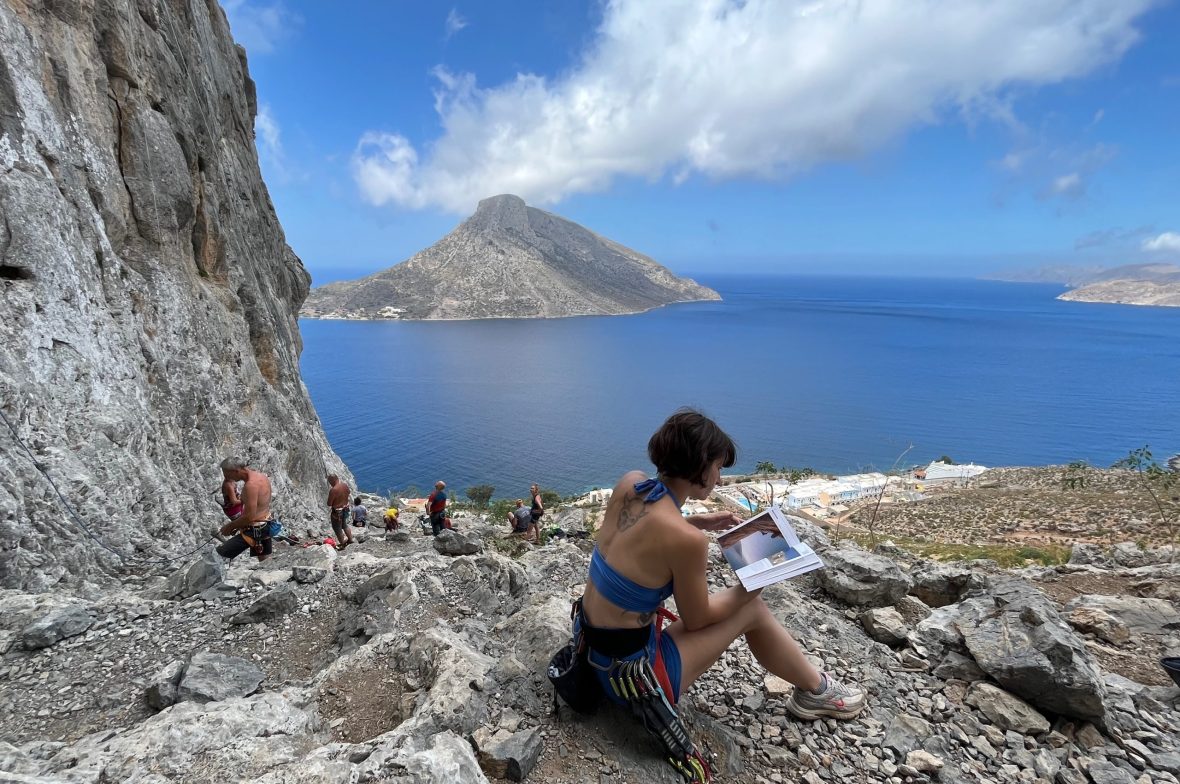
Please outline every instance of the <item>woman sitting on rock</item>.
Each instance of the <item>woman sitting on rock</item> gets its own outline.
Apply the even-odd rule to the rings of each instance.
[[[618,693],[619,672],[629,672],[627,663],[647,658],[669,702],[675,705],[683,693],[716,662],[736,638],[744,636],[754,657],[766,670],[796,685],[785,707],[795,716],[805,719],[855,717],[865,706],[864,691],[841,683],[812,666],[789,633],[772,614],[757,591],[749,592],[739,585],[710,595],[707,580],[709,538],[702,531],[727,529],[742,521],[736,515],[724,511],[684,518],[679,506],[689,499],[707,499],[719,481],[722,468],[734,465],[735,444],[714,422],[696,411],[682,410],[671,416],[649,440],[648,453],[658,472],[654,479],[637,470],[625,474],[614,489],[593,551],[581,611],[575,618],[575,637],[580,629],[589,648],[588,657],[608,697],[620,704],[627,700]],[[664,601],[674,595],[680,618],[661,630]]]

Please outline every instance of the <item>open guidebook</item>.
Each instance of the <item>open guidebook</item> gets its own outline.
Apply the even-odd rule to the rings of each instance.
[[[718,543],[725,557],[747,590],[755,590],[823,567],[822,561],[808,545],[800,540],[786,516],[776,507],[770,507],[733,528],[719,534]]]

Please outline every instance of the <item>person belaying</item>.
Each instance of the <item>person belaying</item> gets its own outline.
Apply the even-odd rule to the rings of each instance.
[[[327,481],[330,487],[327,499],[327,504],[330,510],[330,523],[333,530],[337,550],[342,550],[352,543],[352,532],[348,523],[350,508],[349,504],[351,489],[348,484],[339,479],[337,475],[333,473],[327,475]]]
[[[215,548],[218,554],[231,560],[248,549],[260,562],[269,558],[273,549],[273,535],[278,526],[271,513],[272,488],[269,478],[265,473],[250,468],[244,459],[235,456],[224,459],[220,465],[226,481],[232,483],[243,482],[240,497],[241,511],[220,529],[220,534],[231,537]]]

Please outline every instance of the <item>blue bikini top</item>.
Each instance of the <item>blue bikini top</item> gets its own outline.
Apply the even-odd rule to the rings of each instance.
[[[660,588],[650,588],[639,584],[617,572],[605,559],[595,546],[590,563],[589,578],[599,592],[610,602],[625,611],[641,613],[654,612],[673,592],[672,581]],[[644,498],[644,503],[653,503],[667,496],[679,507],[678,499],[657,477],[634,484],[635,491]]]

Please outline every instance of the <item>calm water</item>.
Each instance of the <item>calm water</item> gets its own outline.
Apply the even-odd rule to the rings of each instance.
[[[698,407],[718,420],[739,443],[739,470],[764,460],[837,472],[889,467],[911,442],[907,465],[946,455],[989,465],[1042,464],[1084,459],[1105,465],[1146,443],[1161,453],[1180,451],[1180,309],[1058,302],[1059,286],[974,281],[734,276],[701,279],[721,293],[725,301],[678,305],[635,316],[455,322],[343,322],[303,320],[303,375],[332,445],[356,475],[361,489],[377,492],[414,485],[426,489],[441,477],[458,492],[473,484],[493,484],[499,497],[525,495],[531,481],[566,494],[612,483],[626,468],[646,468],[646,440],[667,415],[683,404]]]

